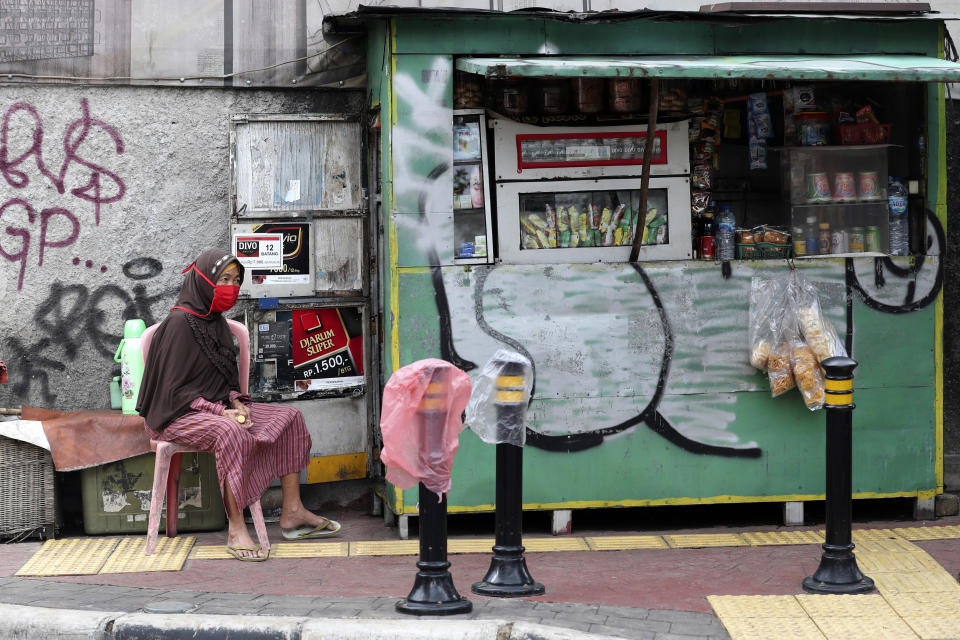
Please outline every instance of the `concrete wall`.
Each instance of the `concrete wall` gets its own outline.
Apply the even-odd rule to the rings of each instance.
[[[116,368],[113,359],[125,318],[140,317],[150,324],[162,319],[178,293],[182,271],[205,246],[227,246],[229,222],[228,120],[233,113],[263,113],[360,112],[363,93],[313,90],[279,91],[151,88],[39,87],[0,87],[0,312],[0,357],[10,368],[10,381],[0,387],[0,406],[32,405],[65,410],[109,408],[108,383]]]

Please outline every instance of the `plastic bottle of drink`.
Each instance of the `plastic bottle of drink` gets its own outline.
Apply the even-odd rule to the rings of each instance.
[[[717,258],[722,261],[734,260],[736,247],[735,244],[736,220],[732,207],[729,205],[721,205],[718,214],[716,223],[717,227],[716,233],[717,251]]]
[[[908,193],[900,178],[893,176],[889,176],[888,181],[889,240],[889,254],[893,256],[906,256],[909,249],[908,224],[907,215]]]
[[[136,408],[138,397],[139,386],[143,375],[144,367],[141,350],[141,336],[146,328],[144,321],[139,318],[125,321],[124,328],[124,335],[117,350],[114,360],[121,364],[121,408],[123,414],[137,414]]]

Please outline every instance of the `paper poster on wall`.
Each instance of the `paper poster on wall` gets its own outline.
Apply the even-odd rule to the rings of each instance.
[[[337,308],[312,308],[276,311],[274,320],[258,323],[256,357],[260,390],[286,393],[345,388],[363,385],[363,340],[361,314],[359,309],[351,307]]]
[[[312,247],[312,222],[277,221],[271,222],[232,225],[233,248],[241,262],[247,267],[247,274],[241,287],[241,295],[259,298],[274,297],[309,296],[314,293],[314,281]],[[280,246],[277,257],[277,241]]]

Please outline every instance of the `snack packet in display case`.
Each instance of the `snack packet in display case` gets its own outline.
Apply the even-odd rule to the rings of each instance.
[[[793,374],[796,384],[800,391],[807,408],[813,411],[823,408],[825,401],[825,389],[823,373],[811,348],[800,339],[791,341],[791,354]]]

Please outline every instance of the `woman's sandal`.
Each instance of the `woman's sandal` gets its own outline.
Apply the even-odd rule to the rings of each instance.
[[[265,555],[261,556],[244,556],[239,553],[242,551],[251,551],[258,554],[261,550],[261,546],[257,545],[256,547],[240,546],[234,546],[226,545],[226,550],[238,560],[245,562],[259,562],[266,561],[269,557],[269,549]]]
[[[341,528],[340,523],[323,517],[324,522],[319,526],[303,525],[288,529],[282,529],[282,535],[285,540],[303,540],[330,537],[338,534]],[[332,529],[328,528],[330,525],[334,525]]]

